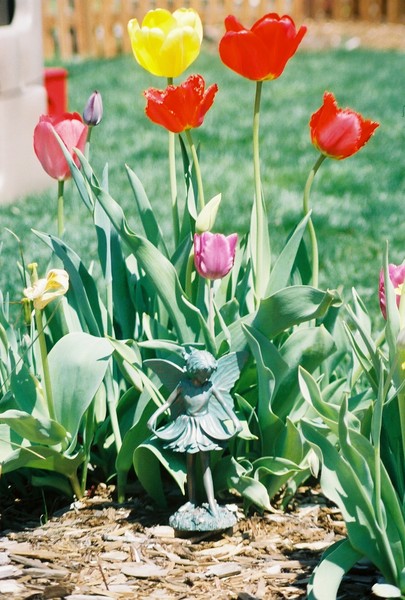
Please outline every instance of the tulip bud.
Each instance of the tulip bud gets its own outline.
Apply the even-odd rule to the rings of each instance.
[[[97,90],[92,93],[87,102],[83,112],[83,119],[86,124],[90,126],[94,126],[98,125],[101,121],[103,116],[103,107],[101,94]]]
[[[199,274],[205,278],[213,280],[225,277],[233,267],[236,247],[238,237],[236,233],[232,234],[227,237],[222,234],[214,234],[210,232],[205,232],[200,235],[194,234],[194,256],[195,266]]]
[[[394,290],[397,306],[399,307],[401,298],[402,287],[405,283],[405,263],[401,265],[388,264],[389,277],[392,283]],[[384,319],[386,319],[386,296],[385,291],[384,272],[382,269],[380,273],[379,288],[379,299],[381,311],[383,315]]]

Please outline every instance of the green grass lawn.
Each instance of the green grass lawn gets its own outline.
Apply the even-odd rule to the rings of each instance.
[[[404,55],[396,52],[334,50],[318,52],[299,52],[287,66],[282,78],[263,85],[261,121],[261,148],[262,178],[268,210],[274,257],[279,252],[287,234],[301,217],[303,188],[309,171],[318,156],[310,141],[308,122],[311,114],[320,107],[324,90],[333,91],[340,106],[348,106],[381,123],[370,143],[356,155],[343,161],[324,161],[312,187],[313,218],[320,247],[321,288],[343,286],[347,295],[353,285],[367,302],[371,311],[377,314],[377,287],[384,240],[390,241],[390,262],[399,263],[405,259],[405,227],[403,218],[405,165],[404,154],[405,119],[402,112],[405,100],[399,81],[403,71]],[[104,122],[93,131],[92,160],[96,172],[100,172],[105,162],[110,164],[110,193],[123,207],[134,229],[139,225],[124,166],[126,162],[142,180],[164,230],[170,231],[170,195],[167,165],[167,132],[148,121],[143,112],[145,102],[141,92],[149,86],[164,88],[165,82],[144,72],[129,55],[110,60],[91,60],[65,64],[69,72],[69,109],[80,112],[93,89],[101,90],[104,104]],[[219,90],[215,102],[202,127],[194,132],[194,140],[201,143],[201,163],[206,200],[221,192],[223,199],[216,229],[225,233],[248,231],[253,190],[251,147],[251,125],[255,85],[230,71],[222,65],[215,49],[206,47],[189,71],[201,73],[208,84],[218,82]],[[26,262],[40,262],[40,272],[45,270],[49,256],[47,248],[30,232],[31,228],[56,234],[56,184],[50,191],[39,196],[31,196],[12,205],[0,207],[2,231],[0,288],[16,302],[22,296],[17,264],[18,248],[14,239],[4,228],[11,228],[23,241]],[[66,183],[66,241],[90,264],[95,254],[95,234],[88,214],[72,184]],[[183,187],[179,179],[179,193],[183,196]]]

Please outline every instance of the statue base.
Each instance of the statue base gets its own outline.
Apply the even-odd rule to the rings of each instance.
[[[237,516],[225,506],[218,506],[218,515],[213,515],[207,502],[199,506],[195,506],[188,502],[184,505],[169,518],[169,524],[179,534],[184,533],[197,532],[201,533],[210,532],[217,532],[231,529],[237,523]]]

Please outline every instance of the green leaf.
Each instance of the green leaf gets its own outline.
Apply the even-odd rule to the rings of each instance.
[[[69,334],[60,339],[50,352],[48,357],[52,386],[55,411],[58,422],[70,433],[73,441],[75,440],[82,418],[103,380],[113,348],[109,341],[103,338],[95,337],[83,332]]]
[[[266,293],[266,298],[283,288],[287,286],[291,273],[293,269],[298,250],[310,216],[310,212],[300,222],[285,245],[282,251],[276,261],[271,271]]]
[[[336,349],[333,338],[323,325],[316,327],[307,327],[303,325],[291,333],[279,350],[280,355],[288,368],[273,398],[273,410],[283,421],[288,416],[295,422],[302,418],[307,410],[307,406],[299,396],[299,389],[298,370],[300,366],[308,371],[313,372],[321,366],[324,362]]]
[[[324,317],[330,307],[340,305],[341,301],[337,291],[330,290],[324,292],[309,286],[292,286],[280,290],[271,296],[261,301],[258,311],[253,321],[252,325],[270,339],[294,326],[307,321]]]
[[[340,540],[332,545],[324,554],[319,565],[315,569],[308,586],[308,600],[336,600],[339,588],[343,577],[363,556],[351,546],[349,540],[344,540]]]
[[[356,468],[346,459],[315,425],[302,421],[302,429],[305,437],[322,459],[321,482],[322,489],[326,496],[339,506],[346,524],[351,545],[360,553],[369,558],[374,565],[380,570],[389,581],[394,581],[393,566],[390,557],[392,553],[386,534],[379,526],[372,502],[373,488],[370,489],[370,481],[363,481],[357,473]]]
[[[10,387],[13,393],[17,408],[30,414],[46,416],[48,415],[45,399],[41,393],[39,383],[32,373],[31,373],[26,365],[22,362],[17,362],[15,367],[11,374],[10,381]]]
[[[220,459],[215,466],[214,473],[215,489],[234,489],[240,493],[249,504],[253,504],[261,509],[271,511],[272,509],[267,491],[264,485],[259,481],[250,475],[249,471],[240,464],[232,457],[228,456]]]
[[[134,469],[141,484],[147,492],[159,506],[165,507],[167,504],[160,473],[160,464],[170,474],[184,495],[185,491],[186,477],[185,458],[184,454],[163,450],[158,440],[150,438],[136,448],[133,457]]]
[[[89,273],[78,255],[65,242],[53,236],[32,229],[34,233],[51,248],[54,253],[62,260],[65,269],[69,275],[69,284],[70,288],[68,292],[70,302],[75,308],[81,321],[83,329],[88,328],[89,333],[96,336],[103,335],[105,326],[106,316],[105,308],[100,300],[95,282]]]
[[[277,350],[274,345],[258,332],[251,328],[244,325],[243,329],[253,355],[256,361],[258,390],[257,401],[257,415],[261,430],[262,454],[269,455],[273,453],[274,449],[274,442],[280,433],[283,427],[283,423],[272,410],[272,399],[277,382],[273,370],[270,366],[271,364],[279,376],[287,367],[279,355]]]
[[[301,367],[300,366],[298,376],[300,389],[304,398],[322,418],[323,422],[327,424],[331,431],[337,436],[338,434],[338,425],[339,421],[340,405],[333,404],[332,402],[325,402],[322,396],[321,390],[311,374]],[[360,429],[360,424],[358,420],[354,415],[350,414],[351,427]]]
[[[261,300],[257,313],[251,313],[229,326],[229,331],[231,335],[232,345],[231,349],[235,351],[244,349],[245,343],[242,325],[250,325],[260,332],[264,337],[271,339],[297,325],[314,319],[323,318],[331,306],[340,306],[342,300],[336,291],[330,290],[325,292],[309,286],[291,286],[280,290],[271,296]]]
[[[44,417],[40,418],[36,418],[26,412],[18,410],[9,410],[0,414],[0,423],[5,423],[14,431],[23,438],[27,439],[32,443],[44,444],[50,446],[55,445],[66,439],[66,430],[58,423],[50,419]]]
[[[262,217],[260,222],[257,221],[257,213],[255,203],[253,203],[251,215],[249,243],[250,253],[252,262],[253,270],[257,269],[258,261],[258,253],[260,253],[260,270],[253,273],[255,284],[255,292],[258,298],[264,298],[268,284],[271,266],[271,251],[267,212],[266,207],[262,192],[259,197],[254,201],[261,203],[261,211]],[[261,240],[260,248],[257,248],[256,240]]]
[[[398,598],[403,598],[403,594],[402,596],[401,591],[398,587],[385,583],[377,583],[372,586],[372,592],[375,596],[380,597],[385,599]]]
[[[57,472],[69,477],[76,475],[77,469],[86,457],[82,451],[70,456],[66,456],[54,449],[49,447],[35,445],[18,449],[4,459],[0,465],[0,469],[2,473],[6,473],[23,468],[23,467]]]
[[[278,456],[265,456],[256,460],[252,463],[255,479],[258,479],[266,488],[268,497],[272,499],[295,474],[306,470],[287,456],[288,450],[285,453]],[[302,456],[302,442],[300,439],[298,447],[298,451]],[[285,428],[284,433],[287,428]]]
[[[147,277],[159,296],[171,320],[180,342],[197,341],[200,335],[202,320],[198,310],[188,301],[179,281],[176,271],[173,265],[150,241],[134,233],[129,227],[121,207],[106,191],[100,188],[93,173],[89,183],[95,195],[106,212],[120,235],[130,248],[136,257],[140,266],[144,271]],[[203,325],[203,332],[209,341],[209,329]],[[82,164],[88,163],[83,155],[79,154]]]
[[[200,233],[204,232],[209,231],[213,228],[221,200],[221,194],[218,194],[211,199],[203,208],[198,215],[197,219],[195,224],[196,232]]]
[[[146,237],[155,247],[160,247],[164,255],[168,258],[168,252],[166,247],[161,229],[156,219],[152,208],[142,183],[135,173],[126,165],[127,174],[132,188]]]

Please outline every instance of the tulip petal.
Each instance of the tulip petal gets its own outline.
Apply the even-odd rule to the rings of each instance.
[[[221,234],[214,234],[210,232],[205,232],[201,234],[195,234],[194,239],[194,257],[196,269],[201,276],[213,280],[225,277],[233,267],[237,240],[237,234],[233,234],[227,237]]]
[[[375,130],[379,125],[378,123],[364,119],[362,115],[348,108],[344,109],[338,108],[334,95],[329,92],[324,92],[323,105],[311,116],[310,123],[311,139],[313,144],[325,155],[338,160],[346,158],[354,154],[368,141]]]
[[[78,164],[78,158],[73,152],[73,148],[79,148],[83,153],[87,137],[88,127],[83,122],[78,113],[66,113],[60,116],[56,116],[42,115],[34,131],[34,150],[45,171],[52,177],[59,180],[64,180],[70,177],[70,170],[59,143],[54,134],[55,131],[60,137],[77,164]]]
[[[205,91],[205,82],[202,76],[197,74],[189,76],[180,86],[169,85],[166,89],[162,91],[151,88],[143,92],[147,100],[147,105],[145,111],[148,117],[154,122],[175,133],[179,133],[187,129],[199,127],[203,122],[206,113],[212,105],[217,89],[216,83]]]
[[[226,32],[219,43],[219,51],[222,61],[230,68],[239,74],[249,79],[259,81],[276,78],[280,76],[289,60],[295,53],[306,32],[306,27],[302,26],[297,33],[293,20],[287,16],[280,17],[275,13],[269,13],[257,21],[249,30],[243,27],[235,17],[229,15],[225,20]]]
[[[202,36],[202,25],[199,15],[192,9],[179,9],[172,14],[165,9],[156,9],[148,12],[143,20],[141,28],[135,18],[128,23],[128,32],[130,36],[133,53],[138,63],[152,74],[171,78],[179,76],[197,57],[200,51]]]

